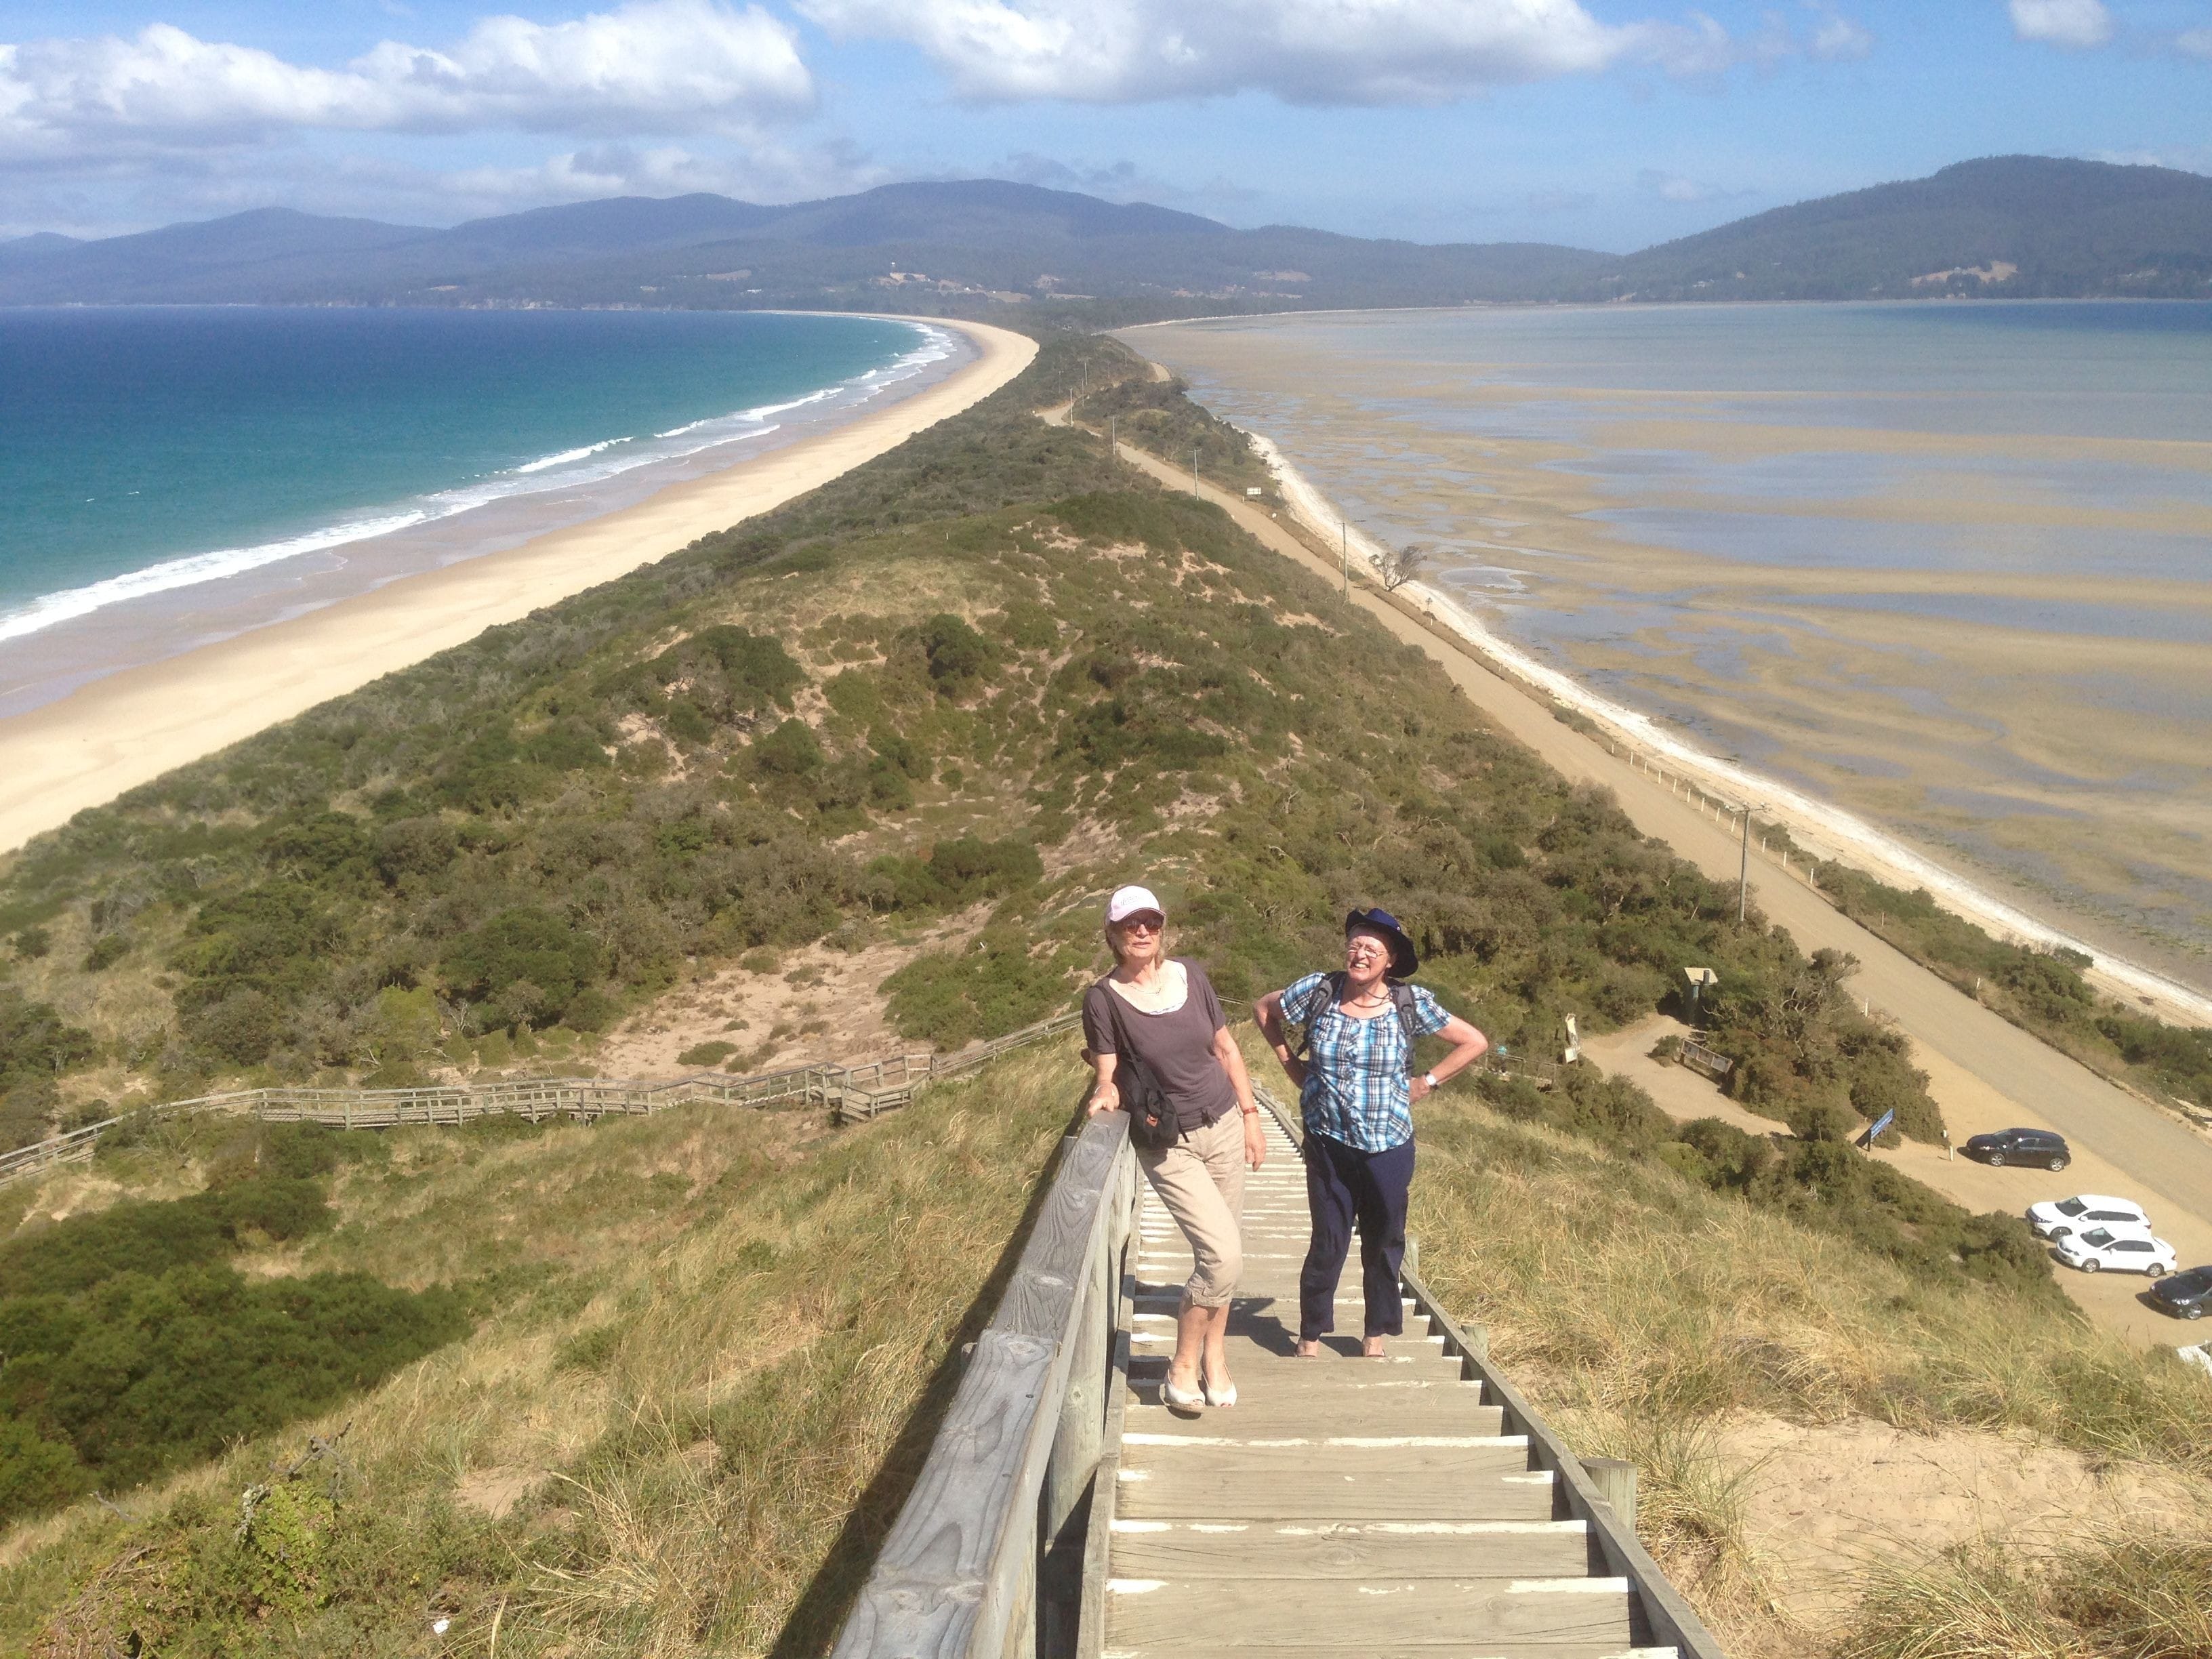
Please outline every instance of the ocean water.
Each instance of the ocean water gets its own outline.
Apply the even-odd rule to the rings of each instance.
[[[753,313],[203,307],[0,310],[0,713],[15,712],[117,666],[160,655],[628,503],[673,480],[726,465],[939,372],[966,349],[946,331],[886,319]]]
[[[2212,984],[2212,304],[2081,303],[1499,309],[1233,319],[1133,331],[1130,343],[1182,373],[1209,406],[1266,436],[1373,541],[1430,548],[1433,577],[1514,646],[1610,699],[1655,717],[1691,744],[1849,810],[2030,911],[2200,987]]]

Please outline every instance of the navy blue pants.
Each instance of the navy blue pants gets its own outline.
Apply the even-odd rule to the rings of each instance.
[[[1395,1336],[1402,1332],[1402,1310],[1398,1277],[1403,1256],[1408,1194],[1416,1158],[1413,1140],[1380,1152],[1364,1152],[1322,1135],[1308,1133],[1304,1150],[1312,1237],[1301,1274],[1300,1341],[1311,1341],[1334,1330],[1334,1302],[1355,1226],[1360,1241],[1366,1336]]]

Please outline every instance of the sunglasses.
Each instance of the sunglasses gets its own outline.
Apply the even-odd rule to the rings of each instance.
[[[1124,918],[1116,925],[1125,932],[1140,932],[1149,934],[1158,934],[1164,928],[1164,918],[1157,915],[1145,915],[1141,914]]]

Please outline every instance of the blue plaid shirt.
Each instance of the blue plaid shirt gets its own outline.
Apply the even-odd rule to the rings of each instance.
[[[1297,981],[1282,993],[1281,1006],[1285,1020],[1308,1027],[1307,1073],[1300,1099],[1305,1130],[1364,1151],[1382,1152],[1413,1139],[1408,1085],[1411,1053],[1396,1008],[1388,1005],[1382,1015],[1366,1021],[1340,1013],[1331,1000],[1328,975],[1316,972]],[[1431,1034],[1442,1030],[1451,1018],[1427,990],[1413,986],[1413,1025],[1418,1033]]]

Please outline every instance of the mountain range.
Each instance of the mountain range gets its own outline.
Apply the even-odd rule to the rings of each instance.
[[[47,234],[0,243],[0,304],[233,303],[838,307],[975,313],[1018,303],[1130,317],[1224,311],[1527,301],[2138,296],[2212,298],[2212,178],[2160,167],[2013,155],[1959,163],[1929,176],[1787,206],[1626,256],[1540,243],[1429,244],[1357,238],[1286,225],[1239,230],[1193,214],[994,180],[899,184],[826,200],[767,207],[709,194],[585,202],[431,228],[268,209],[113,238],[82,240]]]

